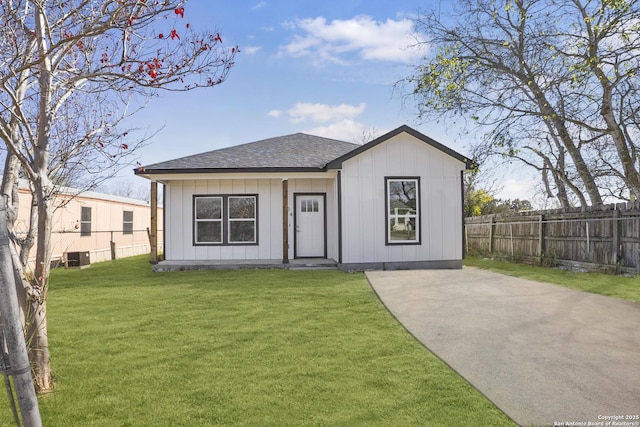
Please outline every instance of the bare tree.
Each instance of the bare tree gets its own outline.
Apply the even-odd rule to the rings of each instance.
[[[461,115],[471,119],[487,132],[484,142],[491,152],[519,159],[540,171],[548,191],[556,196],[561,204],[600,205],[612,186],[618,188],[617,197],[640,196],[640,176],[637,149],[639,115],[637,97],[640,86],[640,5],[634,0],[458,0],[456,19],[425,14],[416,22],[431,47],[431,55],[404,81],[410,85],[422,116],[439,116]]]
[[[17,180],[20,173],[29,180],[33,194],[31,230],[26,237],[19,238],[9,223],[14,242],[22,246],[22,255],[35,241],[36,251],[34,272],[29,275],[24,267],[27,259],[14,252],[14,261],[23,267],[21,274],[26,322],[26,336],[37,390],[41,392],[52,389],[46,322],[46,302],[51,258],[50,241],[56,184],[68,182],[69,174],[82,170],[84,176],[95,176],[96,172],[114,170],[144,139],[131,143],[127,131],[118,128],[122,120],[136,111],[130,111],[131,99],[151,99],[158,90],[186,91],[201,87],[211,87],[223,82],[231,69],[237,48],[223,49],[221,34],[196,33],[185,18],[185,1],[175,0],[150,1],[146,0],[9,0],[0,3],[3,26],[0,30],[0,138],[6,144],[7,154],[1,192],[7,203],[9,220],[14,219],[17,211]]]

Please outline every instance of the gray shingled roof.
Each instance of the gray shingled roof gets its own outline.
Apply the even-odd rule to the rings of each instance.
[[[169,171],[190,171],[206,169],[243,169],[266,168],[324,168],[327,163],[359,147],[357,144],[300,133],[289,135],[281,136],[189,156],[144,166],[144,170],[148,172],[160,170]]]

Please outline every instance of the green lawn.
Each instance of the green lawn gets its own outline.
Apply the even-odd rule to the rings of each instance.
[[[628,300],[640,303],[640,277],[627,277],[607,274],[593,273],[583,273],[567,271],[545,267],[527,265],[476,257],[467,257],[464,261],[464,265],[486,269],[507,275],[555,284],[570,288]]]
[[[490,426],[513,425],[509,419],[459,376],[421,346],[384,308],[361,275],[329,271],[293,271],[267,270],[152,273],[145,256],[92,265],[84,270],[54,270],[48,302],[50,346],[57,390],[39,399],[44,426],[214,426],[218,425],[283,426],[373,426]],[[0,426],[11,426],[11,416],[5,392],[0,392]]]

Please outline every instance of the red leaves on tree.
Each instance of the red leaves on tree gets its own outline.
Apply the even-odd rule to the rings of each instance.
[[[214,39],[214,41],[216,41],[220,43],[222,43],[223,42],[221,37],[219,33],[217,33]]]
[[[158,58],[154,58],[152,62],[147,62],[146,65],[148,70],[147,72],[151,79],[155,79],[158,77],[160,68],[162,68],[162,63]],[[142,64],[139,68],[139,71],[143,71],[143,67]]]
[[[128,148],[128,145],[123,143],[122,145],[121,143],[121,148],[125,150],[129,149]]]
[[[176,30],[174,28],[172,31],[171,29],[170,37],[172,40],[176,38],[179,40],[180,38]]]
[[[175,14],[181,16],[179,17],[184,18],[184,8],[182,7],[180,7],[175,9]]]

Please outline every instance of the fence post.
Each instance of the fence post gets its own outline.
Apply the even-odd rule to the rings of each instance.
[[[510,223],[509,225],[510,237],[510,245],[511,255],[513,259],[514,257],[514,252],[513,233],[513,223]]]
[[[612,246],[613,244],[612,253],[612,261],[614,266],[619,264],[621,260],[620,243],[620,234],[621,228],[619,222],[620,216],[620,212],[617,208],[613,210],[612,239]]]
[[[544,215],[540,213],[539,218],[539,223],[538,244],[538,252],[539,260],[542,264],[542,262],[544,258]]]
[[[150,211],[151,215],[150,220],[150,229],[149,233],[150,247],[150,260],[151,264],[158,264],[158,240],[157,236],[158,230],[158,184],[155,180],[151,182],[151,190],[150,194],[151,200],[151,207]]]
[[[590,256],[590,236],[589,223],[587,218],[585,221],[586,240],[587,252],[587,256]]]
[[[467,224],[465,220],[464,223],[464,236],[465,250],[465,254],[468,255],[469,251],[468,233]]]
[[[110,234],[110,244],[111,256],[111,260],[115,260],[116,258],[116,245],[113,238],[113,231],[111,231]]]
[[[489,254],[493,254],[494,238],[494,227],[495,225],[494,220],[494,216],[493,214],[489,216]]]

